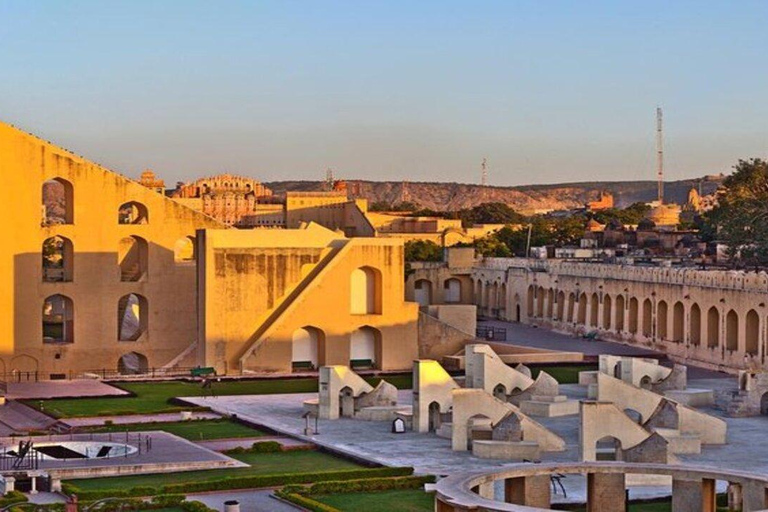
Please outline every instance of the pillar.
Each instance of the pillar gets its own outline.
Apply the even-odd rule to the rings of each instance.
[[[703,479],[701,489],[702,487],[702,493],[701,512],[716,512],[717,507],[716,504],[716,480],[712,479]]]
[[[587,476],[587,512],[625,512],[626,508],[625,475],[622,473],[589,473]]]
[[[759,482],[748,482],[742,485],[742,512],[749,512],[763,510],[766,508],[766,497],[767,492],[765,486]]]
[[[34,495],[38,493],[37,486],[37,476],[32,476],[31,479],[31,487],[30,494]]]
[[[672,485],[672,512],[697,512],[702,510],[703,496],[703,485],[701,480],[686,480],[674,478]]]
[[[495,496],[494,489],[494,481],[489,481],[491,482],[486,482],[479,485],[475,488],[475,492],[480,496],[485,499],[494,500]]]
[[[547,509],[550,508],[551,500],[551,491],[549,475],[539,475],[535,476],[511,478],[506,479],[504,487],[505,491],[505,500],[507,503]]]

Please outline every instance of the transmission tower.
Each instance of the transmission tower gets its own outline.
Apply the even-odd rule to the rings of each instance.
[[[333,170],[333,169],[329,167],[326,169],[325,186],[328,191],[332,191],[334,188],[334,184],[335,180]]]
[[[656,112],[656,119],[657,131],[656,135],[657,157],[657,168],[658,190],[658,201],[660,205],[663,204],[664,189],[663,164],[663,124],[662,111],[661,107],[657,107]]]
[[[481,168],[481,185],[483,186],[487,186],[488,182],[487,160],[484,156],[482,161]]]

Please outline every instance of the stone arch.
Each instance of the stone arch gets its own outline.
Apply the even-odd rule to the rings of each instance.
[[[539,286],[536,291],[537,306],[536,309],[536,316],[539,318],[545,317],[544,316],[545,292],[543,287]]]
[[[418,279],[414,284],[414,299],[419,305],[423,307],[432,304],[432,282],[427,279]]]
[[[610,295],[606,294],[603,298],[603,313],[602,326],[604,330],[611,330],[612,299]]]
[[[581,325],[586,325],[587,319],[587,297],[586,293],[582,292],[579,297],[578,306],[577,323]]]
[[[43,343],[74,343],[74,305],[72,299],[67,296],[60,294],[56,294],[46,298],[43,303],[42,316],[42,339]]]
[[[142,337],[148,330],[148,300],[143,296],[135,293],[131,293],[121,297],[118,302],[118,341],[135,341]]]
[[[757,355],[759,350],[759,315],[754,309],[750,309],[746,315],[745,332],[745,351],[751,355]]]
[[[719,346],[720,315],[718,310],[714,305],[708,310],[707,317],[707,346],[710,348],[715,348]]]
[[[556,320],[560,321],[564,321],[565,302],[566,302],[565,298],[565,294],[562,290],[557,293],[557,307]]]
[[[130,201],[121,205],[118,210],[118,224],[128,225],[145,224],[149,224],[149,213],[147,207],[142,203],[135,201]]]
[[[691,345],[698,346],[701,344],[701,310],[698,304],[694,303],[691,307],[689,321],[689,332]]]
[[[725,325],[726,329],[725,333],[726,349],[730,351],[738,351],[739,323],[738,315],[732,308],[726,315],[726,323]]]
[[[616,296],[615,313],[615,330],[618,332],[622,332],[624,329],[625,305],[625,299],[623,295],[620,294]]]
[[[643,301],[642,316],[643,321],[642,326],[642,334],[646,337],[651,337],[653,334],[653,305],[650,299],[646,299]]]
[[[658,339],[662,340],[666,340],[668,337],[668,306],[666,301],[660,300],[657,304],[657,316],[656,320],[657,330],[657,335]]]
[[[622,460],[621,454],[622,450],[622,443],[618,438],[611,436],[605,436],[597,440],[596,445],[596,457],[598,461],[618,461]]]
[[[521,311],[520,298],[518,294],[516,293],[513,298],[514,304],[514,309],[515,321],[519,323],[521,320]]]
[[[546,317],[552,320],[554,316],[555,298],[555,294],[553,289],[549,288],[546,293],[547,293],[546,308]]]
[[[638,330],[638,322],[639,304],[637,298],[632,297],[629,302],[629,317],[628,326],[630,334],[637,334]]]
[[[137,236],[129,236],[121,239],[118,244],[118,263],[120,270],[120,280],[124,282],[140,281],[146,274],[148,270],[148,243],[144,238]]]
[[[574,292],[570,292],[568,297],[567,308],[567,322],[573,322],[573,317],[576,298]]]
[[[174,261],[178,263],[183,262],[195,261],[197,257],[197,250],[196,237],[192,236],[186,236],[178,239],[174,244]]]
[[[493,392],[493,396],[498,399],[506,402],[506,398],[508,394],[505,385],[501,383],[499,383],[494,387]]]
[[[381,314],[382,301],[381,294],[381,273],[379,270],[369,266],[365,266],[353,270],[350,277],[350,313],[354,315],[377,314]]]
[[[529,318],[534,317],[534,312],[535,288],[533,285],[529,285],[527,292],[527,307],[526,313]]]
[[[12,358],[10,362],[10,373],[14,376],[16,380],[30,380],[30,374],[35,374],[38,372],[39,364],[37,359],[28,355],[17,355]]]
[[[590,307],[590,312],[589,325],[592,327],[598,327],[599,299],[597,293],[592,293],[589,303]]]
[[[507,304],[507,287],[505,282],[502,282],[499,288],[498,303],[499,312],[501,317],[506,314]]]
[[[118,372],[122,375],[134,375],[147,373],[149,369],[148,359],[145,355],[137,352],[129,352],[120,357],[117,364]]]
[[[73,280],[74,264],[74,251],[71,239],[58,235],[45,239],[42,244],[42,277],[44,282],[69,282]]]
[[[311,326],[305,326],[294,331],[292,335],[292,367],[294,370],[307,369],[314,369],[324,365],[325,341],[325,334],[321,329]]]
[[[682,302],[678,301],[673,305],[673,318],[672,341],[676,343],[682,343],[684,340],[684,306]]]
[[[381,332],[376,328],[369,326],[364,326],[350,333],[350,347],[349,351],[350,357],[350,362],[349,366],[353,368],[379,368],[381,360]]]
[[[69,224],[74,224],[74,188],[71,182],[59,177],[45,181],[42,185],[42,205],[43,217],[42,222],[44,225]]]
[[[460,280],[456,278],[450,278],[445,280],[443,284],[444,292],[444,303],[460,303],[462,294],[462,285]]]
[[[478,413],[468,418],[466,423],[467,443],[468,449],[472,450],[472,443],[475,436],[475,432],[478,430],[484,429],[491,425],[491,418],[482,413]]]
[[[498,301],[499,297],[499,284],[496,280],[490,287],[491,292],[491,298],[489,306],[494,314],[499,309],[499,305]]]
[[[438,401],[434,401],[429,404],[428,409],[428,432],[435,432],[439,429],[442,422],[442,418],[440,410],[440,405]]]

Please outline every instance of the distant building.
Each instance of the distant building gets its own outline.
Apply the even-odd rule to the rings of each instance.
[[[150,169],[146,169],[141,175],[139,181],[140,184],[161,194],[165,194],[165,184],[163,180],[156,177],[155,173]]]
[[[602,210],[609,209],[614,207],[614,198],[612,194],[606,191],[602,191],[600,194],[599,199],[595,201],[591,201],[586,204],[586,209],[589,211],[597,211]]]

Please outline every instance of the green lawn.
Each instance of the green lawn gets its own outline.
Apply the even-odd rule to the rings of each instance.
[[[543,366],[539,367],[531,366],[532,376],[535,379],[541,371],[545,371],[557,380],[561,384],[574,384],[578,383],[578,373],[582,371],[594,371],[598,369],[596,365],[564,365],[562,366],[553,366],[549,367]]]
[[[102,426],[82,429],[86,432],[102,433],[113,432],[138,432],[156,430],[161,430],[192,441],[209,440],[233,438],[245,438],[263,436],[263,432],[234,421],[227,419],[216,419],[214,420],[198,420],[170,422],[136,423],[131,424]]]
[[[405,512],[432,512],[434,508],[434,498],[432,494],[428,494],[420,490],[393,490],[387,491],[325,495],[314,495],[310,498],[346,512],[364,511],[369,512],[388,512],[392,511]]]
[[[59,418],[120,415],[135,414],[144,414],[179,411],[190,408],[171,404],[169,400],[175,397],[192,396],[202,396],[204,393],[199,383],[176,381],[164,381],[162,382],[146,382],[120,383],[120,387],[137,395],[133,397],[117,397],[70,399],[54,399],[42,401],[42,411]],[[226,381],[214,383],[213,388],[216,395],[237,395],[317,392],[317,378],[302,378],[300,379],[280,379],[241,381]],[[411,388],[411,375],[395,375],[386,377],[387,381],[401,389]],[[40,400],[24,401],[29,406],[40,408]],[[369,378],[368,381],[375,385],[381,378]]]
[[[231,455],[233,457],[252,466],[247,468],[218,469],[172,473],[165,473],[159,480],[157,475],[140,475],[117,477],[72,480],[66,482],[86,491],[127,489],[138,486],[151,486],[217,480],[222,478],[274,474],[305,473],[343,470],[360,468],[361,466],[353,462],[320,452],[312,451],[289,451],[272,453],[250,453]]]

